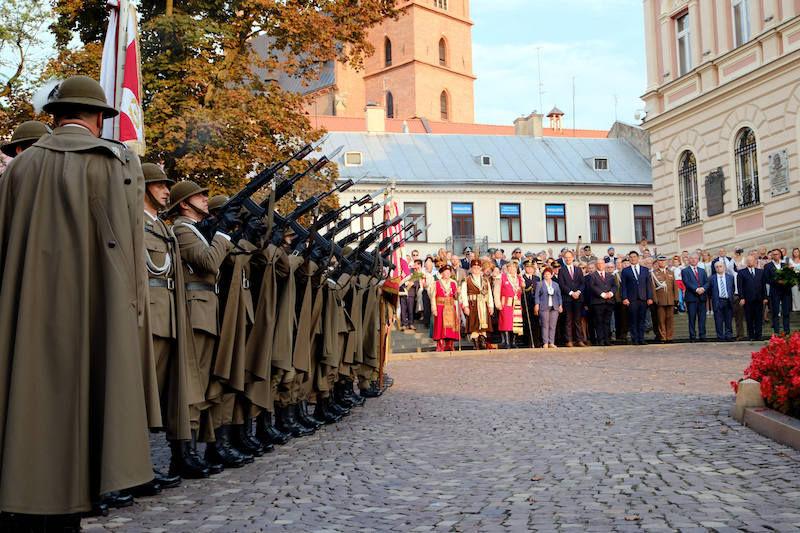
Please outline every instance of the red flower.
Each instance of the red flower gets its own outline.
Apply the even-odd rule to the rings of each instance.
[[[783,413],[800,418],[800,333],[794,333],[789,337],[777,336],[773,335],[768,344],[757,352],[752,353],[750,366],[744,372],[744,377],[759,381],[762,395],[769,406]],[[730,382],[734,391],[738,393],[738,382]]]

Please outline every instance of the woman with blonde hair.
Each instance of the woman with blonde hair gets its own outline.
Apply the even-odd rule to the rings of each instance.
[[[536,288],[534,314],[539,316],[542,332],[543,348],[556,348],[555,341],[555,332],[559,314],[563,311],[561,292],[558,283],[553,280],[554,272],[552,268],[548,266],[542,272],[542,281]]]

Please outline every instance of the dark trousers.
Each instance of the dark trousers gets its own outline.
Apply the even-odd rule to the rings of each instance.
[[[615,324],[616,330],[615,335],[616,341],[626,341],[628,334],[628,309],[622,302],[618,302],[614,304]]]
[[[565,331],[566,342],[584,342],[581,322],[583,307],[583,302],[579,299],[574,299],[568,295],[564,296],[563,309],[566,316]]]
[[[631,340],[635,343],[640,343],[644,341],[646,319],[646,315],[648,308],[646,300],[630,300],[629,311],[629,325]]]
[[[610,327],[611,317],[613,310],[613,304],[596,304],[591,307],[593,322],[597,338],[596,340],[600,345],[604,345],[610,343]]]
[[[778,334],[780,330],[779,319],[779,309],[781,315],[783,326],[783,332],[788,335],[790,332],[790,316],[792,305],[791,292],[782,295],[779,291],[770,290],[769,302],[772,321],[772,326],[775,334]]]
[[[414,321],[414,317],[416,302],[416,288],[409,288],[407,296],[400,296],[401,312],[401,325],[405,327],[413,326]]]
[[[430,298],[427,290],[422,290],[423,320],[426,326],[430,325],[432,315]]]
[[[717,338],[721,340],[728,340],[732,339],[732,317],[733,311],[731,299],[720,299],[717,306],[713,309],[714,313],[714,319]]]
[[[745,319],[747,326],[748,339],[753,340],[760,341],[762,337],[763,317],[763,305],[762,301],[758,300],[753,301],[747,300],[744,307]]]
[[[739,304],[740,297],[735,295],[733,306],[733,317],[735,324],[735,331],[737,340],[741,340],[745,338],[746,329],[745,328],[745,320],[744,307]]]
[[[686,301],[685,304],[688,314],[689,328],[690,339],[695,340],[699,332],[699,339],[706,340],[706,300],[700,301]]]
[[[661,337],[660,331],[658,325],[658,305],[654,304],[650,306],[648,310],[650,314],[651,322],[651,328],[655,335],[656,341],[661,341],[666,340]]]

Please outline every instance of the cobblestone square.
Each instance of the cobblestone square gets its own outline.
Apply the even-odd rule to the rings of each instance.
[[[739,425],[727,415],[734,398],[728,382],[739,378],[756,346],[745,343],[480,352],[451,356],[430,354],[396,355],[387,366],[396,383],[382,398],[370,400],[338,424],[326,427],[310,437],[296,439],[242,469],[226,471],[205,481],[191,481],[103,518],[83,520],[85,531],[152,532],[307,532],[454,531],[458,532],[603,531],[800,531],[800,452],[781,446]],[[168,455],[162,436],[153,436],[156,460],[165,469]]]

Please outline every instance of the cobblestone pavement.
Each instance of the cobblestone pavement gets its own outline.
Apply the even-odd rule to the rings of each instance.
[[[295,440],[242,469],[227,471],[206,481],[191,481],[100,520],[84,520],[85,531],[298,532],[435,531],[484,532],[567,531],[800,531],[800,453],[761,437],[733,421],[727,414],[733,398],[728,382],[741,376],[754,346],[739,343],[470,353],[459,357],[408,356],[388,364],[396,385],[382,398],[370,401],[343,421],[306,438]],[[161,438],[156,438],[156,462],[165,463],[168,454]]]

